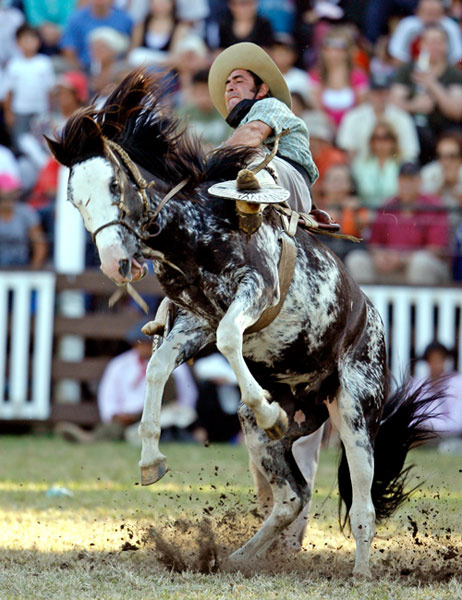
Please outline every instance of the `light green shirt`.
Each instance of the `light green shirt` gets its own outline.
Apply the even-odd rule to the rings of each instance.
[[[265,98],[255,103],[239,125],[243,125],[253,121],[261,121],[270,126],[276,136],[285,129],[289,129],[290,133],[280,139],[278,153],[282,157],[286,157],[298,163],[307,171],[311,184],[317,180],[319,173],[311,154],[309,144],[309,135],[307,127],[303,120],[295,116],[293,112],[282,102],[275,98]],[[274,134],[265,140],[265,144],[272,144],[274,141]]]

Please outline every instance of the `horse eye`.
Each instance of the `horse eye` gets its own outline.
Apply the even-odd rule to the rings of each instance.
[[[110,190],[112,194],[118,194],[119,192],[119,184],[117,180],[113,180],[110,185]]]

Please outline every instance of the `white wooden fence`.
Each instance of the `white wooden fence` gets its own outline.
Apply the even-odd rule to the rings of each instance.
[[[53,323],[55,303],[55,274],[50,272],[20,272],[0,271],[0,419],[29,419],[46,420],[50,414],[50,390],[52,355]],[[408,369],[412,357],[421,355],[426,345],[435,339],[454,349],[457,343],[458,367],[462,372],[462,288],[436,288],[397,286],[362,286],[365,292],[376,305],[384,320],[389,350],[389,360],[392,373],[399,381]],[[416,364],[415,374],[421,374],[421,365]]]
[[[462,371],[462,287],[443,288],[400,286],[379,286],[369,285],[361,287],[374,303],[381,315],[384,323],[389,351],[389,363],[392,374],[400,381],[409,368],[411,358],[421,356],[425,348],[430,342],[437,340],[449,348],[458,350],[458,370]],[[422,362],[415,364],[415,374],[420,375],[424,366]]]
[[[33,419],[46,420],[50,413],[50,390],[55,278],[54,272],[18,272],[2,271],[0,275],[0,419],[15,419],[22,420]]]

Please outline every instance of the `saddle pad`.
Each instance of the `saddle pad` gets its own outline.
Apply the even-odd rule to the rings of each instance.
[[[238,200],[258,204],[272,204],[285,202],[290,197],[290,192],[284,188],[275,184],[263,184],[259,190],[243,191],[236,189],[236,180],[229,180],[215,184],[208,189],[209,193],[214,196],[236,201]]]

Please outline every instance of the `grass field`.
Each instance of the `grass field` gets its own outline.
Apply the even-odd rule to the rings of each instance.
[[[261,523],[255,501],[244,447],[215,445],[206,448],[194,445],[163,445],[171,470],[162,481],[146,489],[138,485],[138,450],[122,443],[102,443],[91,446],[75,446],[50,437],[0,437],[0,600],[19,599],[195,599],[281,599],[363,599],[372,600],[411,599],[462,600],[462,457],[443,456],[429,449],[414,451],[409,459],[416,464],[413,483],[425,483],[387,524],[379,527],[373,544],[372,565],[374,580],[367,583],[351,579],[354,545],[348,533],[342,534],[337,526],[336,451],[327,450],[322,455],[304,551],[295,557],[279,557],[270,551],[270,559],[249,567],[249,573],[230,573],[219,568],[224,554],[242,544]],[[213,542],[219,558],[212,562],[203,541]],[[49,490],[54,486],[66,487],[73,495],[54,495]],[[194,570],[201,563],[211,566],[212,574]]]

